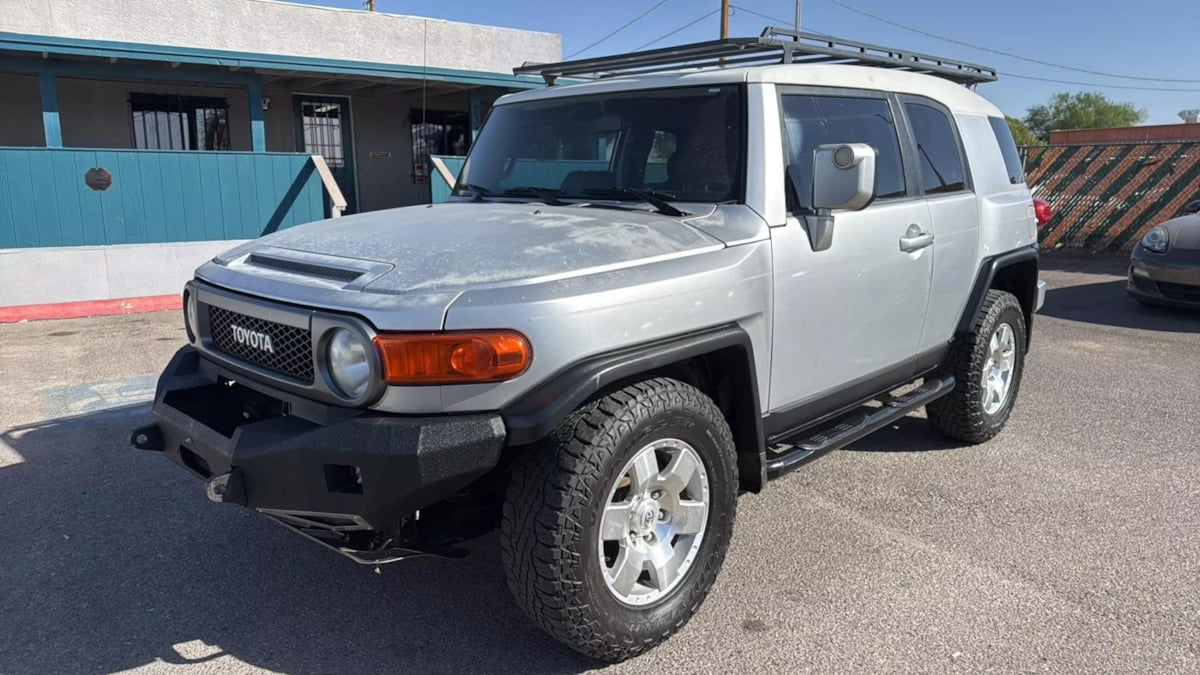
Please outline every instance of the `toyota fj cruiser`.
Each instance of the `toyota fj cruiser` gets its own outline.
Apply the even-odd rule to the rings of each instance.
[[[686,624],[722,568],[739,496],[924,406],[931,426],[966,444],[985,442],[1003,429],[1017,398],[1034,313],[1042,303],[1034,209],[1016,148],[1001,111],[971,90],[996,75],[985,67],[768,28],[763,35],[591,60],[525,67],[517,72],[587,81],[506,96],[497,102],[472,148],[449,202],[364,214],[297,227],[242,245],[200,267],[183,292],[188,339],[159,379],[151,424],[132,433],[134,446],[160,452],[205,480],[210,499],[247,506],[359,562],[375,565],[421,554],[459,555],[461,542],[498,527],[506,577],[517,603],[534,623],[574,649],[600,659],[621,660],[649,649]]]

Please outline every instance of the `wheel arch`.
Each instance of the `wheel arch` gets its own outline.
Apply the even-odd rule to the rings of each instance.
[[[740,488],[754,492],[760,491],[765,483],[765,446],[753,348],[748,334],[736,324],[729,324],[586,358],[565,368],[500,411],[508,433],[507,442],[510,446],[528,445],[544,438],[572,412],[586,403],[632,382],[653,377],[671,377],[696,387],[714,400],[731,428],[737,452]]]
[[[1025,349],[1028,350],[1032,335],[1033,316],[1036,310],[1039,254],[1038,247],[1034,245],[1005,253],[984,260],[955,333],[956,338],[971,332],[976,318],[989,290],[1002,290],[1013,294],[1020,303],[1025,320]]]

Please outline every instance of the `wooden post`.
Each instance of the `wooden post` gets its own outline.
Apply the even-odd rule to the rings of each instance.
[[[730,0],[722,0],[721,5],[720,38],[725,40],[729,35],[729,26]]]

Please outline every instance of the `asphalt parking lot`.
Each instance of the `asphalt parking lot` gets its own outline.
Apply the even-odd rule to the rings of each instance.
[[[1050,284],[1015,413],[1005,433],[982,447],[959,447],[930,432],[917,416],[741,499],[733,545],[719,581],[698,616],[669,643],[617,669],[649,671],[1198,671],[1200,663],[1200,314],[1140,308],[1123,296],[1122,261],[1047,257],[1043,276]],[[597,667],[531,629],[508,599],[493,536],[473,544],[474,556],[460,560],[424,559],[386,567],[377,575],[240,508],[209,503],[198,481],[163,458],[127,447],[128,430],[146,419],[155,376],[184,338],[177,312],[0,326],[0,673],[148,671],[159,672],[525,671],[568,673]]]

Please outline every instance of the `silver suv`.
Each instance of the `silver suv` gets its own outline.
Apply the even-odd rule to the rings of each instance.
[[[853,442],[924,405],[932,427],[964,443],[982,443],[1002,430],[1017,397],[1034,312],[1042,305],[1033,203],[1003,113],[969,88],[996,76],[980,66],[777,31],[758,37],[518,70],[589,81],[508,96],[497,102],[474,145],[449,203],[370,213],[293,228],[241,246],[200,267],[184,292],[188,338],[159,381],[152,424],[133,432],[134,446],[160,452],[204,479],[210,499],[249,507],[361,563],[374,565],[424,554],[461,555],[461,542],[498,527],[508,585],[529,618],[561,641],[592,657],[617,661],[648,650],[685,624],[715,582],[729,543],[739,491],[755,491],[808,461]],[[816,58],[856,65],[806,65]],[[757,57],[776,65],[743,65]]]

